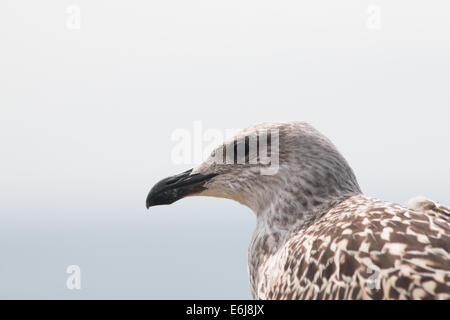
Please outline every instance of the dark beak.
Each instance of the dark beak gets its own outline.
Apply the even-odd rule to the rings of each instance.
[[[204,184],[213,177],[218,174],[209,174],[205,175],[201,174],[192,174],[191,176],[192,169],[189,170],[174,176],[166,178],[157,183],[150,191],[146,200],[146,205],[147,209],[152,206],[163,205],[170,204],[182,198],[205,190]]]

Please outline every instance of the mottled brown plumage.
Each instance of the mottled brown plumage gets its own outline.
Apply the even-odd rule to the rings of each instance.
[[[252,293],[256,298],[277,299],[450,299],[450,226],[448,217],[443,212],[450,213],[449,209],[441,206],[439,210],[430,200],[426,210],[414,210],[357,194],[333,206],[319,218],[308,225],[293,229],[275,254],[268,253],[265,273],[269,276],[258,279],[259,287]]]
[[[308,124],[299,122],[263,123],[247,128],[214,150],[211,157],[192,170],[169,179],[163,180],[149,194],[146,204],[171,203],[187,193],[185,184],[195,180],[195,185],[190,184],[191,195],[204,195],[233,199],[249,207],[256,215],[256,225],[249,248],[248,267],[252,295],[256,299],[450,299],[450,209],[424,198],[413,199],[407,207],[364,196],[350,166],[329,140]],[[261,155],[261,142],[266,142],[266,137],[261,138],[262,132],[273,131],[277,138],[276,143],[268,142],[272,161],[277,167],[271,174],[264,174],[269,164],[257,162]],[[233,162],[221,163],[216,161],[223,150],[239,150],[239,144],[245,142],[245,155],[236,155]],[[247,142],[258,141],[257,150],[250,150]]]

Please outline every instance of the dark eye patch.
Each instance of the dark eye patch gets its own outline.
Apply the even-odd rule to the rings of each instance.
[[[271,155],[271,140],[272,142],[271,135],[271,131],[269,130],[267,134],[267,155],[270,159]]]
[[[245,161],[244,163],[248,164],[249,162],[249,153],[250,149],[249,142],[249,137],[246,136],[244,139],[244,157]],[[233,163],[236,164],[238,163],[238,141],[239,140],[235,139],[233,141]],[[226,151],[227,147],[224,143],[223,147],[224,161],[225,164],[226,155]]]
[[[249,141],[249,137],[247,136],[245,136],[245,163],[248,164],[249,162],[249,148],[250,150]]]
[[[248,164],[250,161],[249,153],[250,155],[250,139],[248,136],[244,136],[244,150],[245,164]],[[238,163],[238,142],[237,138],[235,138],[232,145],[233,149],[233,163],[236,164]],[[256,135],[256,151],[257,161],[259,163],[261,154],[260,149],[260,142],[264,137],[264,136]],[[269,158],[271,155],[271,133],[272,132],[268,131],[266,137],[267,140],[265,145],[267,149],[266,154]],[[222,148],[223,148],[223,162],[225,165],[227,158],[227,146],[225,143]],[[231,145],[228,146],[231,147]]]

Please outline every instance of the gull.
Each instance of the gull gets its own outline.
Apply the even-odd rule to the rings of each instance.
[[[192,169],[160,181],[149,192],[146,202],[147,207],[169,204],[188,196],[210,196],[232,199],[250,208],[256,214],[256,224],[248,251],[248,271],[253,299],[450,299],[450,209],[436,202],[420,197],[412,199],[404,206],[363,195],[352,169],[331,141],[306,122],[267,122],[252,126],[239,132],[235,137],[218,146],[205,161]]]

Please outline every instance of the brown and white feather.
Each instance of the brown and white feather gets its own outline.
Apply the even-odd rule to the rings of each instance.
[[[255,298],[270,299],[450,299],[450,225],[444,217],[436,216],[434,211],[417,211],[376,199],[358,195],[349,198],[332,207],[311,225],[293,228],[277,252],[267,254],[259,286],[254,292]]]
[[[364,196],[361,191],[353,171],[334,145],[324,136],[307,123],[299,122],[263,123],[247,128],[215,151],[233,149],[233,141],[242,140],[242,136],[257,136],[260,130],[279,130],[279,150],[271,150],[279,155],[279,169],[276,175],[261,176],[258,165],[243,164],[237,165],[218,165],[212,157],[194,169],[193,173],[216,174],[200,195],[222,197],[236,200],[252,209],[256,215],[256,225],[248,251],[248,267],[252,296],[257,299],[450,299],[450,209],[424,198],[415,198],[404,206]]]

